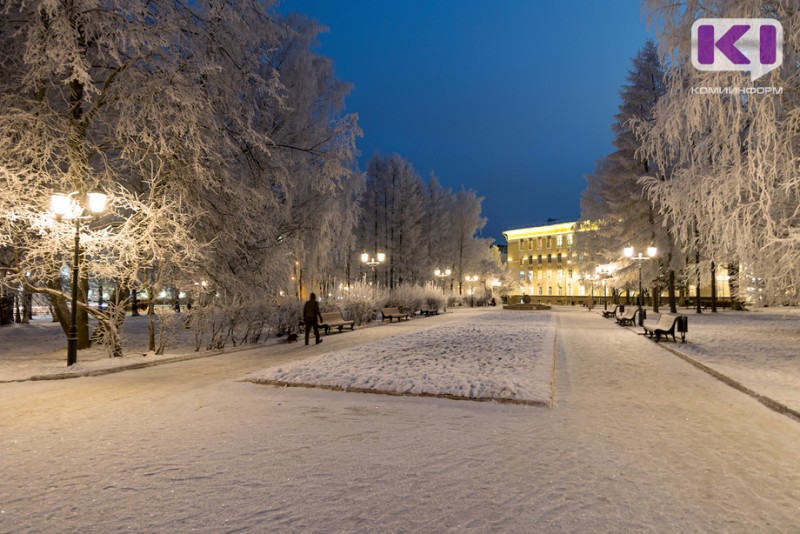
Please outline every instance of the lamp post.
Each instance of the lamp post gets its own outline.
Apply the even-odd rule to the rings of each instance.
[[[637,256],[634,256],[634,251],[633,247],[629,246],[624,248],[624,253],[625,257],[638,262],[638,282],[639,290],[637,302],[638,304],[638,318],[639,326],[642,326],[643,318],[642,319],[643,309],[642,284],[642,261],[655,257],[657,253],[657,248],[652,246],[647,247],[647,257],[644,257],[640,251]]]
[[[86,195],[86,206],[81,206],[75,197],[78,193],[62,194],[55,194],[51,196],[51,210],[59,221],[63,219],[73,219],[75,224],[74,241],[74,251],[72,270],[71,305],[71,320],[67,337],[67,367],[77,363],[77,341],[78,337],[77,326],[77,318],[80,248],[80,228],[81,220],[88,219],[103,212],[106,205],[107,197],[103,192],[93,191]],[[93,215],[87,216],[82,215],[88,210]]]
[[[596,272],[601,280],[602,280],[603,292],[604,310],[607,311],[607,291],[606,280],[612,276],[614,269],[614,265],[601,265],[596,267]]]
[[[369,255],[366,251],[361,254],[361,259],[362,263],[370,267],[373,273],[373,278],[376,285],[377,285],[377,278],[376,267],[385,261],[386,257],[386,254],[382,252],[378,252],[374,255]]]
[[[451,269],[447,268],[443,271],[437,267],[434,272],[435,276],[441,280],[443,294],[446,294],[445,287],[445,279],[449,277],[452,273]]]
[[[470,285],[470,307],[474,307],[474,283],[478,281],[479,279],[478,275],[471,276],[466,274],[465,279]]]

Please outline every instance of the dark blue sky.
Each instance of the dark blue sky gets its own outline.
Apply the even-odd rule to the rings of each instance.
[[[577,218],[585,174],[592,172],[596,161],[613,150],[610,127],[619,102],[619,91],[635,55],[648,36],[638,0],[498,0],[494,2],[470,0],[286,0],[280,11],[299,11],[329,27],[329,32],[321,36],[319,52],[333,59],[338,76],[356,86],[347,101],[347,112],[358,112],[364,136],[359,143],[362,169],[376,150],[383,154],[397,153],[410,161],[426,181],[433,170],[444,186],[457,190],[464,186],[484,197],[483,211],[489,222],[481,234],[504,244],[501,231],[544,223],[547,218]]]

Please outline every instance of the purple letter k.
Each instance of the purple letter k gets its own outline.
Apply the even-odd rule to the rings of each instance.
[[[715,42],[714,37],[714,27],[711,25],[700,25],[698,28],[697,42],[698,50],[697,60],[701,64],[709,65],[714,63],[715,48],[721,52],[734,64],[739,65],[750,64],[748,58],[736,47],[735,43],[750,29],[750,25],[733,25],[728,30],[720,39]]]

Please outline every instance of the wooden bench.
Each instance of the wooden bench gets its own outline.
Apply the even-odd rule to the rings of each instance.
[[[434,315],[438,315],[439,312],[438,307],[434,308],[428,305],[422,305],[420,308],[420,313],[426,315],[424,316]]]
[[[394,307],[395,308],[382,308],[382,322],[388,318],[391,324],[393,318],[397,318],[399,322],[402,318],[409,319],[409,313],[402,313],[398,308]]]
[[[618,306],[615,306],[613,310],[605,310],[601,312],[602,316],[606,318],[616,317]]]
[[[345,320],[341,312],[337,311],[335,312],[328,312],[322,313],[322,321],[319,326],[323,328],[326,335],[329,333],[330,329],[338,327],[338,331],[342,333],[344,326],[350,326],[352,331],[354,328],[354,320]]]
[[[616,321],[620,326],[624,326],[628,325],[633,326],[636,315],[638,310],[636,307],[630,306],[627,311],[616,315]]]
[[[681,339],[685,344],[685,337],[688,330],[688,317],[684,315],[662,314],[657,321],[646,321],[642,324],[646,334],[653,339],[654,335],[657,343],[662,335],[668,339],[671,334],[675,343],[676,341],[676,330],[680,335]]]

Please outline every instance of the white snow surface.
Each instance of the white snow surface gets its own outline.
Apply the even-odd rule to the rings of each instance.
[[[547,405],[551,399],[554,356],[555,323],[550,313],[515,313],[511,312],[479,315],[416,332],[329,353],[303,360],[292,365],[251,375],[248,379],[299,385],[314,385],[339,389],[390,393],[461,397],[471,399],[494,399]]]
[[[468,310],[326,336],[323,345],[277,344],[102,376],[0,384],[0,531],[19,533],[82,532],[487,532],[800,532],[800,424],[689,364],[661,347],[688,352],[700,347],[734,369],[750,368],[764,385],[761,393],[777,393],[766,379],[776,373],[797,376],[791,359],[770,357],[797,344],[798,314],[775,311],[690,315],[688,344],[656,343],[583,309],[560,308],[550,312],[485,312]],[[553,318],[557,334],[555,401],[550,408],[425,397],[376,395],[248,383],[242,378],[366,344],[391,345],[424,332],[487,321],[485,329],[471,333],[464,352],[499,354],[483,337],[509,313],[512,320]],[[737,344],[728,325],[744,328],[741,352],[723,349]],[[140,353],[112,360],[142,360]],[[63,348],[54,355],[63,365]],[[759,360],[770,373],[760,373]]]

